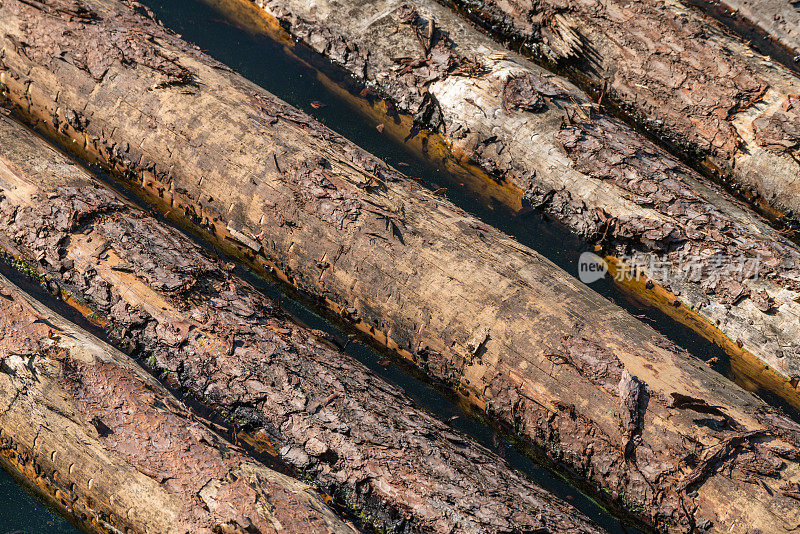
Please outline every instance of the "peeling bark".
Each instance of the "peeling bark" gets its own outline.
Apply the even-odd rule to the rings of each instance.
[[[90,21],[53,17],[16,0],[5,0],[0,11],[0,32],[25,45],[17,51],[5,36],[3,83],[21,111],[62,140],[76,140],[72,147],[134,177],[140,189],[229,249],[275,266],[299,288],[321,297],[366,330],[516,430],[638,516],[680,532],[711,525],[736,533],[754,528],[787,532],[800,527],[796,501],[778,489],[799,477],[797,460],[781,459],[780,477],[762,479],[763,485],[743,484],[731,475],[747,468],[747,459],[734,454],[726,470],[711,470],[687,493],[676,488],[691,472],[697,455],[739,432],[765,432],[753,445],[761,452],[798,447],[800,432],[786,419],[531,251],[452,206],[305,116],[114,1],[96,0],[82,3],[98,15]],[[254,294],[241,301],[231,284],[198,256],[182,268],[187,284],[196,265],[203,269],[196,282],[221,294],[197,316],[183,310],[216,357],[243,354],[251,332],[268,336],[270,321],[254,319],[267,305],[238,306],[261,298]],[[123,270],[87,269],[86,298],[111,299],[111,286],[91,280],[138,268],[143,274],[126,273],[149,296],[135,305],[157,318],[162,312],[148,283],[151,257],[158,250],[173,256],[176,246],[134,245],[137,231],[116,223],[92,225],[112,247],[81,255],[121,262]],[[194,85],[178,86],[157,83],[166,75],[144,64],[110,62],[101,82],[93,80],[79,59],[117,39],[126,39],[141,47],[153,47],[190,71]],[[302,463],[308,457],[326,458],[323,447],[304,433],[308,396],[302,388],[287,389],[297,378],[274,378],[280,404],[300,411],[283,430],[304,437],[303,450],[285,449],[284,455]],[[647,393],[639,440],[626,460],[618,385],[623,369],[639,379]],[[238,390],[259,399],[258,384],[245,384],[257,368],[247,369],[240,362],[218,371],[231,378],[229,389],[212,387],[205,395],[223,400]],[[724,408],[726,420],[709,422],[691,410],[671,407],[673,392]],[[17,223],[13,207],[34,190],[4,187],[10,225],[46,220],[32,209]],[[173,332],[175,347],[192,329],[173,314],[144,340]],[[219,316],[241,323],[241,330],[201,331],[202,324]],[[14,236],[48,262],[36,232],[29,229]],[[86,124],[78,131],[61,119],[65,109],[79,110]],[[592,350],[609,363],[604,370],[588,364]],[[339,421],[313,405],[314,413],[329,415],[334,438]],[[69,238],[77,267],[80,238]],[[47,207],[45,194],[26,204]],[[196,373],[202,388],[213,373]],[[369,472],[370,480],[381,481],[381,471]],[[359,410],[360,418],[369,420],[372,410]],[[257,383],[271,388],[272,379],[267,377]],[[322,380],[316,372],[307,387]],[[259,347],[269,359],[273,349]],[[186,249],[173,261],[189,257]],[[452,465],[452,456],[438,466]],[[84,187],[70,195],[85,195]]]
[[[393,532],[482,533],[531,531],[599,533],[584,516],[514,470],[500,458],[418,409],[395,388],[375,377],[356,360],[325,345],[323,334],[293,325],[280,309],[174,229],[161,224],[123,202],[24,128],[0,117],[0,186],[3,190],[0,241],[47,266],[53,280],[76,295],[106,319],[109,336],[122,346],[152,361],[173,386],[182,388],[235,421],[240,439],[266,446],[333,496],[347,503],[376,525]],[[105,425],[114,412],[101,415]]]
[[[598,3],[592,0],[561,2],[457,0],[449,3],[459,6],[497,35],[523,41],[537,54],[562,66],[576,77],[613,99],[622,110],[645,127],[692,158],[705,159],[707,167],[740,190],[743,196],[794,221],[800,217],[800,158],[797,149],[767,150],[754,139],[754,119],[770,117],[792,94],[800,93],[800,80],[786,68],[759,55],[699,13],[674,0],[662,3],[649,0],[631,2]],[[564,26],[578,37],[570,48],[564,45]]]
[[[238,449],[203,426],[188,409],[124,355],[28,299],[11,282],[0,277],[0,458],[83,526],[99,532],[162,533],[275,533],[279,532],[356,533],[354,528],[338,519],[310,487],[253,461]]]
[[[795,150],[800,148],[800,95],[790,95],[772,115],[760,115],[753,123],[754,138],[757,144],[771,150],[778,152]]]
[[[623,372],[618,386],[620,399],[620,417],[623,435],[623,448],[626,458],[632,455],[634,447],[634,438],[636,433],[640,431],[640,397],[642,394],[642,384],[626,370]]]
[[[539,208],[561,220],[575,232],[617,254],[641,253],[640,270],[680,297],[681,301],[773,370],[787,382],[800,374],[800,285],[800,249],[724,192],[702,185],[701,175],[679,162],[623,124],[593,110],[597,107],[577,88],[490,41],[446,9],[428,0],[408,1],[325,0],[312,3],[292,0],[260,0],[255,1],[293,35],[384,93],[401,110],[420,118],[429,102],[436,102],[437,112],[426,126],[439,129],[456,153],[467,155],[498,179],[517,189],[523,205]],[[728,71],[740,88],[716,96],[725,77],[709,76],[697,66],[694,77],[703,76],[705,89],[690,92],[707,108],[703,112],[730,135],[731,148],[740,142],[731,125],[712,111],[715,106],[727,106],[730,112],[744,99],[755,100],[763,94],[765,83],[723,62],[719,69]],[[773,153],[795,143],[797,105],[792,95],[784,106],[753,121],[756,149]],[[759,279],[719,280],[710,273],[719,262],[759,262]],[[673,76],[639,67],[658,79],[658,85],[645,78],[636,80],[654,91]],[[433,27],[432,44],[420,44],[419,28]],[[788,401],[800,407],[800,397],[788,387]],[[682,109],[673,111],[676,116],[694,116]],[[776,174],[792,174],[781,167],[774,167]],[[477,67],[467,71],[461,66],[476,63]],[[647,62],[650,54],[635,61]]]

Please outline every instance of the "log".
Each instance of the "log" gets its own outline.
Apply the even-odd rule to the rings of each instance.
[[[800,110],[796,96],[800,90],[800,79],[785,67],[756,53],[700,13],[675,0],[664,2],[645,0],[598,5],[589,0],[535,4],[527,0],[500,2],[493,0],[453,0],[456,5],[499,35],[524,42],[542,58],[561,66],[582,83],[605,95],[605,102],[615,101],[618,108],[653,134],[702,165],[721,180],[729,183],[744,197],[781,221],[795,226],[800,216],[800,179],[800,134],[795,126],[800,120]]]
[[[603,247],[611,254],[629,258],[627,269],[636,267],[660,287],[661,292],[644,292],[653,304],[728,350],[747,379],[783,398],[800,409],[800,396],[794,384],[800,376],[800,248],[720,189],[702,184],[702,177],[620,122],[593,110],[587,95],[574,86],[498,46],[432,0],[405,2],[358,0],[256,0],[258,5],[292,34],[384,94],[401,110],[440,128],[441,135],[454,151],[478,162],[497,179],[504,181],[514,194],[496,194],[497,198],[515,208],[536,206],[559,219],[576,233]],[[240,9],[242,2],[216,1],[223,10]],[[425,28],[433,28],[431,45],[422,36]],[[260,16],[252,11],[237,15],[242,20]],[[755,269],[758,276],[746,277],[746,269]]]
[[[800,63],[800,9],[793,0],[725,0],[719,4],[728,10],[730,16],[743,21],[746,26],[756,28],[766,37],[775,41],[795,55],[791,60],[795,63]],[[741,37],[748,39],[748,35],[740,30]],[[700,7],[707,11],[708,6],[701,2]]]
[[[254,265],[265,264],[309,294],[316,295],[389,346],[542,449],[636,516],[676,531],[713,527],[736,533],[754,529],[788,532],[800,526],[800,512],[791,491],[800,476],[796,459],[800,427],[756,397],[740,389],[531,250],[468,215],[268,93],[250,83],[124,5],[110,0],[35,3],[6,0],[0,8],[0,30],[4,45],[2,81],[21,113],[79,152],[127,174],[129,184],[213,242]],[[129,236],[116,252],[132,263],[152,245],[134,247]],[[230,335],[222,351],[237,353],[239,334]],[[623,415],[620,407],[636,405],[639,411]]]
[[[52,280],[71,293],[67,300],[86,305],[116,343],[148,360],[173,387],[184,389],[235,424],[237,439],[280,457],[330,495],[352,508],[358,515],[384,532],[485,533],[545,530],[554,532],[599,534],[599,530],[581,514],[511,468],[505,461],[417,408],[394,387],[376,377],[352,357],[331,348],[319,334],[292,323],[273,302],[258,294],[247,282],[230,274],[222,262],[209,257],[186,236],[126,203],[33,134],[6,118],[0,118],[0,182],[3,192],[0,243],[30,259],[40,258],[49,268]]]
[[[5,464],[90,532],[171,533],[257,533],[355,533],[355,528],[337,518],[317,493],[308,486],[256,462],[198,421],[186,407],[125,355],[31,299],[0,274],[0,456]]]

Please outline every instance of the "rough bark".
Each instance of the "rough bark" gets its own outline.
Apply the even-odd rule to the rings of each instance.
[[[149,533],[289,533],[356,533],[353,527],[339,520],[310,487],[255,462],[195,419],[185,406],[123,354],[29,299],[4,277],[0,276],[0,458],[89,530],[104,532]]]
[[[764,134],[760,122],[777,120],[800,89],[800,80],[784,67],[754,53],[746,44],[731,36],[701,14],[676,1],[639,0],[635,2],[580,0],[566,3],[524,0],[454,0],[453,4],[460,6],[499,35],[525,42],[538,54],[561,65],[575,76],[616,102],[627,114],[657,135],[705,164],[722,179],[732,183],[746,197],[794,222],[800,217],[800,139],[795,128],[779,129],[780,144],[773,143],[775,133]],[[799,121],[798,111],[791,111],[792,120]]]
[[[128,175],[146,193],[228,249],[249,250],[254,261],[267,261],[301,289],[323,298],[359,326],[467,396],[476,405],[538,445],[638,516],[680,532],[713,526],[733,532],[755,529],[789,531],[800,527],[798,503],[782,492],[800,477],[795,450],[800,441],[799,427],[528,249],[459,210],[278,99],[251,84],[121,4],[106,0],[81,3],[85,14],[78,18],[60,1],[37,4],[6,0],[0,9],[5,91],[29,118],[39,117],[41,128]],[[107,241],[116,234],[127,244],[115,252],[157,284],[160,276],[148,275],[148,260],[139,258],[154,246],[133,247],[132,240],[109,226]],[[618,387],[625,369],[639,383],[639,416],[619,414],[635,387]],[[229,334],[226,349],[236,354],[238,334]],[[715,455],[721,443],[728,444],[724,455]],[[766,472],[765,463],[781,467]]]
[[[203,252],[184,235],[126,204],[22,127],[0,117],[0,186],[3,190],[0,241],[47,266],[53,279],[100,314],[112,339],[152,362],[174,386],[186,388],[194,397],[223,412],[240,431],[240,439],[274,451],[334,497],[344,501],[385,531],[450,533],[545,532],[599,533],[584,516],[515,471],[500,458],[413,406],[410,401],[355,360],[325,345],[320,335],[291,323],[276,306]]]
[[[700,176],[621,123],[592,110],[586,95],[570,84],[498,46],[432,0],[406,1],[322,0],[311,3],[298,0],[260,0],[255,3],[279,20],[290,33],[380,90],[402,110],[436,128],[458,153],[466,153],[499,179],[510,181],[523,203],[546,210],[580,234],[618,254],[638,253],[638,268],[663,286],[708,322],[689,321],[690,326],[719,331],[778,374],[779,391],[790,402],[800,408],[800,399],[790,381],[800,375],[800,249],[724,192],[702,185]],[[758,119],[763,135],[778,139],[783,131],[797,128],[789,116],[800,103],[766,121]],[[736,265],[759,265],[758,277],[737,276]]]

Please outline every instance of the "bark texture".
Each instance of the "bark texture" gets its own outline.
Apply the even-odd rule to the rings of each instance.
[[[796,448],[800,443],[800,427],[714,372],[532,251],[439,198],[298,111],[251,84],[118,2],[100,0],[81,3],[78,17],[73,4],[55,0],[43,4],[6,0],[0,8],[5,91],[27,116],[42,119],[40,126],[127,175],[174,213],[214,236],[274,265],[297,286],[322,297],[357,324],[488,410],[490,415],[511,426],[640,517],[677,531],[698,529],[790,531],[800,527],[800,506],[784,492],[799,480]],[[117,234],[129,244],[117,253],[148,278],[149,260],[137,258],[156,247],[133,247],[134,238]],[[228,334],[227,350],[236,354],[238,334]],[[619,408],[635,405],[640,413],[622,416]],[[325,450],[313,443],[299,457]],[[121,230],[110,226],[108,241]],[[621,380],[626,369],[632,380]]]
[[[498,35],[528,43],[535,52],[562,65],[576,76],[617,101],[621,108],[655,134],[694,157],[702,160],[723,179],[733,183],[745,197],[772,208],[795,222],[800,216],[800,162],[797,132],[790,129],[781,132],[779,137],[789,139],[779,146],[760,136],[757,121],[771,120],[800,90],[800,80],[784,67],[756,54],[744,43],[726,33],[712,21],[676,1],[598,2],[594,0],[581,0],[565,3],[524,0],[454,0],[453,4],[460,6]]]
[[[341,499],[387,532],[483,533],[546,532],[599,533],[584,516],[511,468],[505,461],[415,407],[397,389],[374,376],[358,362],[326,345],[320,335],[291,323],[276,306],[178,232],[123,202],[19,125],[0,119],[0,186],[3,190],[1,241],[48,267],[53,279],[109,321],[108,332],[119,344],[151,361],[170,381],[228,416],[247,441],[268,447],[330,494]]]
[[[779,106],[799,90],[800,81],[785,68],[753,53],[748,47],[696,12],[675,1],[599,4],[590,0],[561,5],[520,1],[503,2],[455,1],[501,34],[528,42],[538,53],[555,61],[566,61],[573,73],[614,97],[635,118],[662,137],[690,153],[704,158],[727,179],[739,184],[746,194],[769,204],[793,218],[798,216],[797,186],[800,164],[797,160],[797,146],[772,150],[758,139],[754,119],[771,117]],[[573,38],[564,40],[565,33]]]
[[[0,275],[0,457],[87,528],[102,532],[151,533],[356,533],[353,527],[339,520],[310,487],[257,463],[197,421],[187,408],[123,354],[32,301]]]
[[[298,0],[257,0],[257,4],[280,21],[289,32],[383,92],[397,107],[438,130],[457,152],[467,154],[495,176],[516,188],[523,204],[543,209],[568,225],[575,232],[619,254],[638,253],[640,269],[678,296],[680,300],[788,382],[800,375],[800,249],[724,192],[702,184],[700,176],[622,123],[594,111],[586,95],[573,86],[495,44],[432,0],[401,1],[321,0],[311,3]],[[785,107],[754,122],[762,139],[777,147],[795,133],[800,122],[792,117],[800,103],[790,96]],[[758,265],[757,276],[738,276],[733,268],[742,264]],[[717,105],[715,88],[708,86],[704,98],[708,106]],[[788,387],[787,400],[800,407],[800,397]],[[662,84],[676,73],[653,71]],[[741,92],[732,92],[728,106],[740,101]],[[637,81],[654,90],[655,85],[643,78]],[[641,57],[640,72],[652,58]],[[717,75],[706,83],[724,83]],[[707,54],[700,63],[715,64]],[[690,95],[699,98],[700,89]]]

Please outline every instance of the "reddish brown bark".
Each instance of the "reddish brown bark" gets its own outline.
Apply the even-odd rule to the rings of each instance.
[[[83,526],[91,531],[143,533],[256,533],[356,533],[350,525],[338,519],[311,488],[259,464],[202,425],[187,408],[150,377],[129,358],[37,304],[29,302],[14,285],[0,275],[0,457]]]

